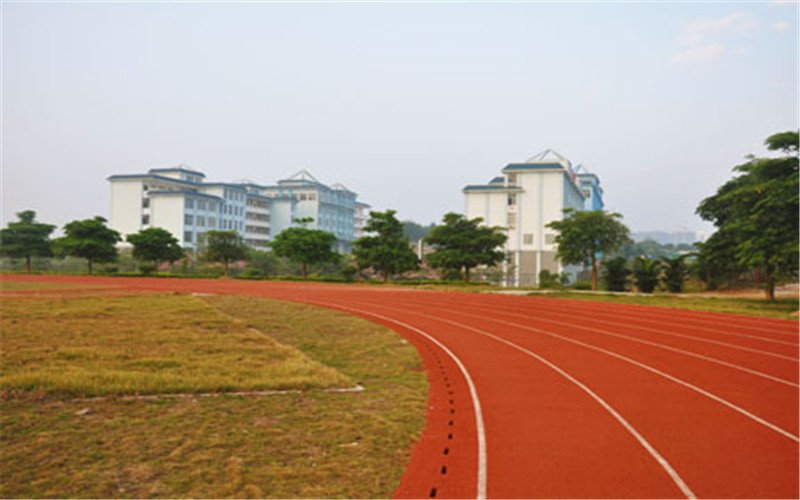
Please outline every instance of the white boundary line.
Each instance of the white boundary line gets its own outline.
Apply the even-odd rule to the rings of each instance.
[[[427,333],[417,328],[407,324],[379,314],[335,304],[312,301],[307,301],[309,303],[341,310],[354,312],[374,317],[396,324],[421,335],[435,344],[450,356],[459,367],[469,387],[474,409],[476,424],[478,447],[478,466],[476,499],[485,500],[487,493],[487,467],[486,446],[485,429],[480,402],[473,381],[466,368],[456,355],[440,342]]]
[[[556,338],[597,351],[624,361],[663,377],[711,399],[776,432],[800,444],[800,438],[776,425],[718,396],[690,383],[668,374],[648,365],[614,352],[558,334],[544,330],[512,322],[483,317],[483,319],[535,332]],[[468,329],[472,327],[431,315],[379,305],[381,307],[392,309],[436,319],[446,322],[456,324]]]
[[[753,335],[729,333],[725,331],[712,328],[705,328],[701,326],[695,326],[680,324],[685,327],[719,333],[763,340],[771,340],[777,343],[799,346],[797,344]],[[735,321],[728,321],[734,327],[780,335],[797,337],[797,334],[740,324]],[[632,319],[648,322],[662,323],[664,322],[649,318],[663,318],[667,313],[653,312],[648,308],[649,314],[642,314],[646,311],[637,310],[637,317]],[[675,321],[686,321],[690,323],[710,324],[715,325],[720,323],[709,318],[708,321],[680,315],[672,319]],[[614,312],[607,310],[599,310],[598,305],[592,308],[594,312],[598,312],[602,314],[617,316]],[[572,303],[568,304],[560,303],[561,310],[579,307]],[[676,310],[682,312],[687,310],[664,308],[667,312]],[[611,303],[614,305],[630,305],[626,304]],[[649,308],[653,308],[653,306],[643,306]],[[566,299],[569,300],[580,300],[578,299]],[[614,310],[620,309],[615,306]],[[629,304],[632,305],[640,305],[638,304]]]
[[[716,340],[692,336],[639,325],[633,325],[590,317],[589,321],[611,325],[637,329],[675,337],[684,338],[694,341],[719,345],[738,350],[755,353],[789,361],[796,363],[800,362],[800,359],[769,351],[751,348]],[[509,306],[485,305],[478,308],[494,311],[501,310],[508,314],[524,318],[547,321],[568,326],[574,326],[586,329],[590,328],[557,321],[553,319],[545,319],[540,316],[529,314],[515,314],[509,311],[514,311],[518,313],[543,312],[548,315],[563,316],[570,318],[576,316],[557,309],[548,309],[540,307],[534,308],[524,308]],[[744,335],[744,337],[760,340],[764,340],[760,337]],[[797,344],[786,343],[782,341],[773,341],[777,343],[797,346]],[[466,303],[464,307],[476,308]],[[742,336],[737,334],[727,334],[725,335]],[[611,333],[603,330],[599,331]]]
[[[590,327],[586,327],[570,323],[508,312],[501,312],[503,314],[524,319],[548,322],[572,328],[585,330],[609,336],[616,337],[666,350],[676,352],[688,356],[693,357],[724,366],[793,387],[800,388],[799,384],[774,376],[715,358],[703,355],[666,345],[641,339],[635,337]],[[487,320],[493,320],[483,315],[473,314],[463,312],[459,312],[459,314],[481,318]],[[799,360],[778,355],[774,356],[784,358],[797,363]],[[738,348],[737,346],[720,343],[729,347]],[[494,308],[486,310],[496,311],[500,308]]]
[[[512,342],[485,331],[457,322],[418,312],[410,312],[413,314],[426,317],[472,331],[505,344],[530,356],[547,366],[577,386],[586,393],[614,417],[660,465],[687,499],[696,499],[696,496],[680,476],[662,455],[623,417],[608,403],[584,384],[570,375],[561,368],[542,357]]]

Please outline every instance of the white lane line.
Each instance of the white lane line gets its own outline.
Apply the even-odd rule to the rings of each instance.
[[[363,314],[396,324],[419,334],[434,343],[451,357],[460,369],[469,387],[474,409],[476,423],[478,447],[478,466],[476,499],[485,500],[487,493],[487,463],[485,429],[480,402],[473,381],[466,368],[458,357],[443,344],[427,333],[415,327],[382,315],[371,312],[329,303],[307,301],[310,303],[337,309]]]
[[[609,336],[613,336],[667,350],[672,351],[732,368],[787,385],[800,388],[797,383],[729,362],[655,342],[648,341],[643,339],[605,330],[587,327],[572,323],[568,323],[526,314],[518,314],[506,311],[518,311],[516,308],[460,306],[467,307],[471,310],[484,310],[488,312],[503,314],[528,320],[544,321],[572,328],[587,330]],[[798,359],[769,352],[740,347],[733,344],[707,340],[645,327],[635,326],[637,330],[651,331],[657,333],[717,344],[735,349],[754,352],[798,363]],[[459,311],[459,314],[481,318],[488,319],[485,315],[473,314]],[[620,324],[590,318],[589,320],[618,326]]]
[[[776,343],[797,346],[799,344],[753,335],[749,335],[742,333],[738,334],[711,328],[681,324],[684,327],[708,331],[723,334],[774,342]],[[636,310],[636,315],[630,319],[654,323],[663,323],[667,313],[656,313],[646,314],[645,311]],[[791,336],[797,337],[797,334],[775,330],[742,325],[738,324],[734,321],[727,321],[731,326],[780,335]],[[696,320],[682,316],[675,318],[670,318],[674,321],[685,321],[704,324],[718,325],[720,321],[710,321]],[[591,308],[594,313],[610,315],[617,317],[620,315],[606,310],[598,309],[598,305]],[[574,309],[580,309],[579,306],[567,305],[561,303],[560,310],[568,312]],[[662,318],[660,321],[656,319],[646,319],[649,318]]]
[[[547,331],[510,322],[485,318],[503,324],[536,332],[557,338],[615,357],[656,374],[690,389],[732,409],[739,413],[796,442],[800,443],[800,437],[799,437],[764,419],[755,415],[740,407],[724,399],[694,385],[659,370],[655,368],[614,352],[560,335]]]
[[[619,413],[608,403],[583,383],[576,379],[559,367],[546,359],[527,349],[507,340],[485,331],[439,317],[416,312],[411,313],[453,325],[479,334],[505,344],[534,358],[549,367],[581,389],[599,404],[615,418],[658,463],[681,491],[689,499],[697,498],[692,491],[680,476],[663,456]]]
[[[724,366],[793,387],[800,388],[798,384],[784,379],[715,358],[676,348],[670,346],[604,330],[551,320],[538,317],[534,318],[529,316],[506,312],[500,313],[502,314],[531,320],[535,320],[547,322],[578,329],[586,330],[604,335],[616,337],[652,346],[658,348],[679,353],[688,356],[700,359]],[[459,314],[487,319],[485,316],[460,312]],[[793,361],[798,361],[790,358]]]
[[[616,326],[622,326],[655,333],[689,339],[694,341],[719,345],[735,349],[759,354],[795,362],[799,362],[798,358],[784,355],[768,351],[741,346],[725,342],[671,332],[654,328],[636,325],[636,326],[623,324],[618,322],[603,320],[592,317],[587,319],[591,321]],[[528,312],[532,309],[520,309],[512,307],[494,307],[489,310],[495,310],[499,309],[523,312]],[[539,316],[535,316],[527,314],[519,316],[538,320],[543,319]],[[533,309],[533,311],[542,311],[546,313],[552,314],[552,311],[545,309]],[[571,316],[561,312],[560,315],[567,316]],[[736,334],[729,334],[736,336]]]
[[[649,371],[687,388],[711,399],[776,432],[800,444],[800,438],[776,425],[714,394],[683,380],[668,374],[648,365],[614,352],[558,334],[537,328],[531,327],[517,323],[480,316],[485,320],[535,332],[556,338],[594,350],[619,359]],[[415,314],[434,318],[438,317],[407,310],[401,310],[407,313]],[[400,310],[385,306],[380,306],[389,309]],[[445,322],[450,320],[438,318]],[[466,329],[469,326],[463,325]]]

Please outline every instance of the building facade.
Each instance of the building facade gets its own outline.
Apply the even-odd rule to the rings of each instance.
[[[305,219],[304,227],[326,231],[334,234],[337,238],[337,250],[344,253],[349,252],[352,242],[356,237],[356,194],[341,184],[327,185],[322,183],[306,170],[302,170],[291,177],[278,181],[276,185],[263,187],[262,192],[268,196],[293,198],[297,201],[296,214],[297,219]]]
[[[295,226],[297,218],[310,217],[316,221],[310,227],[333,232],[337,237],[339,251],[348,251],[355,234],[355,193],[342,187],[329,187],[321,183],[304,171],[273,186],[264,186],[250,182],[230,183],[205,183],[203,173],[182,165],[177,167],[149,169],[146,174],[112,175],[108,179],[111,184],[111,208],[110,227],[120,232],[124,238],[128,235],[150,227],[160,227],[169,231],[188,249],[196,250],[202,247],[208,230],[224,230],[237,231],[251,248],[266,249],[270,240],[284,229]]]
[[[556,258],[555,232],[545,226],[550,222],[563,219],[565,207],[581,211],[587,208],[587,201],[582,184],[584,177],[591,193],[599,193],[590,200],[602,210],[602,193],[598,177],[585,171],[580,178],[569,160],[552,150],[547,150],[521,163],[511,163],[502,169],[502,175],[493,178],[487,185],[467,185],[463,190],[465,198],[465,213],[468,218],[482,217],[485,225],[503,227],[507,232],[508,238],[505,249],[508,254],[508,261],[503,264],[504,286],[538,286],[540,271],[545,270],[555,273],[567,272],[574,275],[576,269],[563,266]]]

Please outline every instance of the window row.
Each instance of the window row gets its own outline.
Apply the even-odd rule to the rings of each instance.
[[[198,227],[205,227],[216,228],[216,217],[194,216],[190,214],[185,214],[184,219],[184,225],[190,226],[195,225]]]
[[[269,214],[265,214],[249,212],[246,214],[246,218],[249,220],[268,222],[270,221],[270,216]]]
[[[213,200],[206,200],[200,199],[196,200],[193,198],[185,198],[184,207],[191,209],[195,208],[198,210],[209,211],[216,212],[218,208],[218,202]]]

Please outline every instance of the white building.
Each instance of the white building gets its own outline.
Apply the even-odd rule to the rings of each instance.
[[[168,168],[152,168],[145,174],[113,175],[108,178],[111,184],[111,210],[110,227],[120,232],[123,237],[150,227],[160,227],[169,231],[182,242],[185,248],[196,250],[202,245],[207,230],[232,230],[238,232],[249,246],[264,250],[270,240],[284,229],[296,225],[294,221],[300,217],[312,217],[317,221],[311,227],[327,230],[335,234],[339,240],[339,250],[346,251],[354,237],[355,202],[356,194],[342,187],[329,187],[320,183],[305,171],[300,172],[314,180],[292,178],[279,182],[277,188],[248,182],[232,183],[206,183],[204,174],[182,165]]]
[[[546,270],[556,273],[575,271],[566,268],[556,259],[555,232],[545,226],[550,222],[563,219],[563,209],[584,210],[585,198],[581,186],[569,160],[552,150],[547,150],[521,163],[512,163],[503,168],[502,175],[494,178],[486,185],[469,185],[464,188],[466,217],[471,218],[481,217],[486,225],[503,227],[507,230],[508,240],[505,247],[510,261],[504,265],[506,286],[539,286],[539,271]]]
[[[341,252],[349,252],[351,243],[356,237],[356,194],[341,184],[336,184],[329,186],[321,182],[306,170],[302,170],[288,178],[278,181],[276,185],[262,187],[262,192],[268,196],[294,198],[297,202],[296,217],[300,219],[312,219],[304,226],[313,229],[318,229],[333,233],[337,238],[337,249]]]
[[[369,210],[371,206],[362,202],[356,201],[355,205],[354,228],[354,239],[360,238],[366,235],[364,229],[369,218]]]

